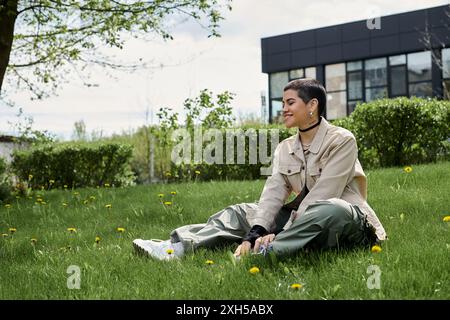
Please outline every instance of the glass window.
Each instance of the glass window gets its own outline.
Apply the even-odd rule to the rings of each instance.
[[[317,75],[316,74],[316,67],[310,67],[305,69],[305,77],[308,78],[316,79]]]
[[[432,95],[432,87],[431,82],[421,82],[423,83],[419,83],[411,84],[409,86],[409,92],[410,96],[423,97],[431,97]]]
[[[424,52],[420,52],[408,54],[408,78],[409,82],[424,81],[431,80],[431,55],[429,50]]]
[[[282,102],[279,100],[272,100],[272,122],[275,123],[279,122],[281,118],[282,121]]]
[[[362,61],[356,61],[352,62],[348,62],[347,65],[347,71],[352,71],[361,70],[362,68]]]
[[[366,89],[366,101],[370,101],[373,100],[387,97],[387,87],[380,87],[376,88],[370,88]]]
[[[282,98],[283,94],[283,90],[284,88],[287,84],[289,80],[288,77],[288,72],[278,72],[280,73],[276,73],[270,74],[270,92],[271,98]]]
[[[333,120],[334,119],[342,118],[347,116],[346,105],[347,105],[346,100],[346,93],[347,92],[344,91],[340,92],[328,93],[327,106],[327,119]]]
[[[392,96],[406,96],[407,94],[406,72],[406,66],[402,65],[399,66],[391,67],[391,81],[390,85],[391,93]]]
[[[327,65],[325,69],[326,79],[326,87],[327,91],[334,91],[345,90],[346,88],[346,78],[345,65],[346,64],[343,63],[339,64]]]
[[[379,58],[375,59],[365,60],[365,83],[366,87],[383,86],[387,84],[387,71],[386,67],[387,63],[386,58]]]
[[[443,73],[443,78],[450,78],[450,48],[447,48],[442,50],[442,55]]]
[[[349,72],[348,75],[348,98],[349,100],[353,100],[362,99],[363,97],[362,76],[362,71],[358,71],[354,72]]]
[[[406,64],[406,56],[404,55],[396,55],[398,56],[393,56],[389,57],[389,64],[392,66]]]
[[[302,78],[304,78],[304,69],[302,68],[300,69],[290,70],[289,75],[290,80]]]

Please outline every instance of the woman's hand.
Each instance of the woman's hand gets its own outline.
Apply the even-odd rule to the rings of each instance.
[[[262,237],[258,238],[255,242],[254,248],[253,249],[254,253],[258,253],[261,246],[262,245],[264,245],[267,249],[267,247],[269,244],[269,243],[273,242],[274,238],[275,238],[275,234],[272,233]]]
[[[245,255],[249,253],[251,250],[251,243],[248,241],[243,241],[237,248],[234,254],[236,257],[240,257],[241,255]]]

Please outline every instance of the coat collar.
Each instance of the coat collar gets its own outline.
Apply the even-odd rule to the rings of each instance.
[[[328,130],[331,125],[322,117],[321,122],[319,126],[319,128],[314,137],[309,150],[312,153],[317,154],[319,151],[322,145],[324,139]],[[298,155],[302,154],[301,155],[301,158],[304,159],[300,140],[299,133],[297,133],[296,136],[292,150],[292,152]]]

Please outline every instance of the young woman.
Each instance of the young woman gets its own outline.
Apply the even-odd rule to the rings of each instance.
[[[283,100],[283,111],[284,121],[287,128],[298,127],[298,133],[280,143],[274,153],[272,174],[267,180],[258,203],[245,203],[230,206],[218,212],[209,218],[206,224],[198,224],[183,226],[172,231],[169,241],[135,239],[132,244],[138,251],[162,260],[177,258],[199,247],[214,247],[218,245],[235,242],[241,242],[235,252],[235,256],[239,257],[250,252],[261,253],[272,251],[277,255],[294,254],[304,248],[321,249],[370,245],[386,239],[385,230],[374,212],[367,202],[367,185],[365,175],[357,157],[357,145],[353,134],[347,130],[330,124],[321,116],[325,110],[327,97],[325,89],[318,81],[311,79],[300,79],[289,82],[284,89]],[[297,196],[295,200],[287,204],[285,202],[293,191]]]

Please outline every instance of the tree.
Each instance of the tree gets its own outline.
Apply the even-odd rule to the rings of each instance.
[[[9,80],[17,80],[17,85],[30,90],[35,98],[39,99],[45,96],[50,86],[53,91],[68,72],[79,71],[92,63],[114,68],[135,67],[139,65],[125,66],[100,53],[100,48],[105,45],[122,49],[127,36],[146,39],[149,35],[157,35],[165,39],[172,39],[167,22],[168,18],[183,19],[193,19],[209,32],[209,36],[220,36],[218,32],[219,23],[223,18],[220,11],[225,7],[231,11],[230,0],[0,0],[0,98],[2,93],[2,86],[7,71]]]

